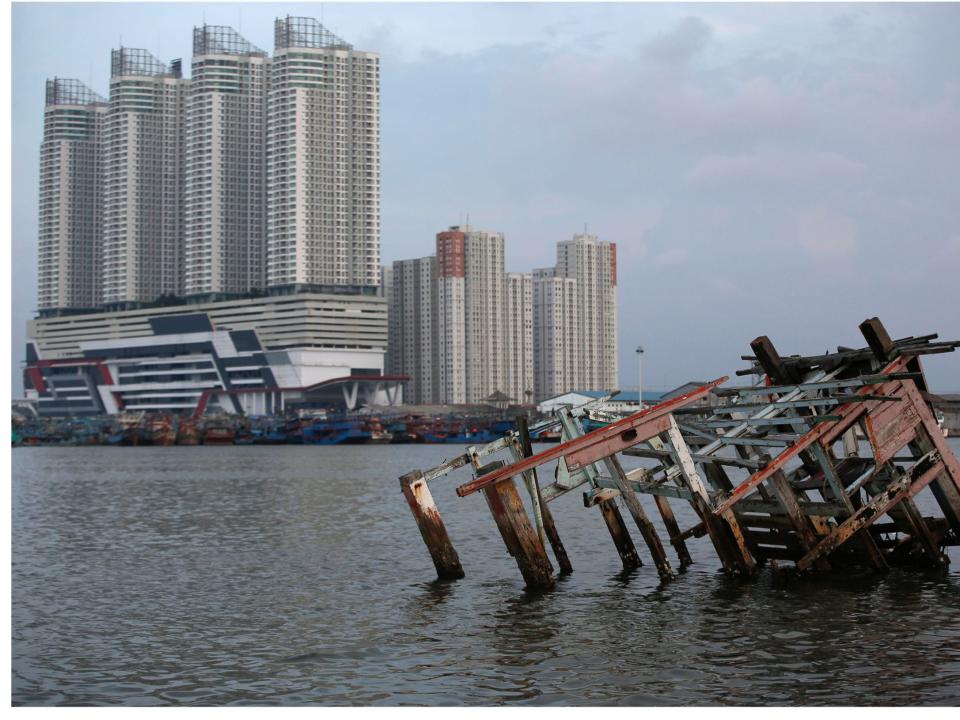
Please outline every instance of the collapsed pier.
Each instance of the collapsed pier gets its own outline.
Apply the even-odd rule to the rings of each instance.
[[[751,342],[750,367],[736,374],[763,376],[758,385],[724,388],[727,376],[586,434],[582,421],[595,412],[591,405],[558,411],[562,443],[534,455],[525,419],[521,418],[515,431],[433,468],[408,472],[399,482],[441,580],[466,576],[428,486],[459,468],[472,468],[474,478],[456,487],[460,497],[483,492],[494,521],[528,588],[545,589],[555,585],[554,562],[560,575],[574,570],[549,505],[561,495],[580,488],[585,508],[597,507],[626,570],[643,564],[623,513],[633,521],[662,580],[676,577],[666,547],[671,546],[680,569],[692,562],[686,543],[707,537],[726,574],[749,575],[765,564],[791,563],[798,573],[818,573],[863,566],[882,571],[893,565],[942,568],[948,561],[943,548],[960,543],[960,468],[931,410],[920,356],[953,351],[960,341],[936,342],[937,334],[892,340],[879,319],[871,318],[859,326],[867,345],[814,356],[781,356],[766,335]],[[699,522],[681,529],[670,503],[689,502]],[[640,497],[649,495],[669,536],[665,544],[648,516]],[[925,517],[913,498],[928,487],[941,514]],[[655,467],[624,470],[621,455],[653,459]],[[557,460],[556,476],[542,482],[537,469]],[[529,498],[530,512],[525,508],[518,481]],[[711,394],[720,402],[706,403]]]

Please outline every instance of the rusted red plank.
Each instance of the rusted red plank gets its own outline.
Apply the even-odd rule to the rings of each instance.
[[[917,425],[922,422],[916,407],[910,401],[879,405],[869,410],[865,418],[865,426],[868,438],[873,449],[873,454],[878,464],[883,464],[893,457],[915,437]],[[904,383],[898,383],[891,396],[903,400],[908,398]]]
[[[457,553],[450,540],[444,524],[421,471],[417,470],[402,476],[400,480],[402,491],[414,516],[421,534],[430,554],[440,579],[459,579],[465,576]]]
[[[574,451],[565,456],[568,470],[572,472],[656,436],[670,428],[670,414],[652,418],[641,424],[624,430],[615,435],[604,438],[588,446]]]
[[[729,378],[724,376],[685,394],[636,413],[621,420],[582,436],[568,441],[536,455],[524,459],[457,487],[457,494],[462,497],[469,495],[503,478],[517,475],[551,461],[577,453],[580,458],[587,456],[579,454],[591,447],[605,443],[611,438],[619,437],[625,442],[629,442],[633,437],[630,431],[637,430],[636,437],[631,444],[636,444],[656,434],[657,432],[644,436],[649,428],[661,426],[656,421],[676,409],[695,402]],[[570,471],[578,469],[580,465],[573,466],[568,459],[567,466]],[[600,460],[603,454],[593,459]]]

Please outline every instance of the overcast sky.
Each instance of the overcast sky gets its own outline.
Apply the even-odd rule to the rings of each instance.
[[[857,324],[878,314],[894,337],[938,332],[946,340],[960,335],[960,5],[316,4],[18,4],[13,8],[13,393],[19,395],[26,321],[36,310],[37,179],[45,78],[75,76],[106,96],[111,47],[146,47],[161,59],[190,58],[192,27],[203,23],[233,25],[254,44],[272,51],[274,17],[286,14],[315,16],[356,48],[380,52],[382,93],[382,261],[431,254],[435,233],[470,216],[472,226],[505,233],[508,270],[526,271],[555,262],[555,243],[584,228],[619,245],[620,366],[622,387],[636,386],[635,346],[644,344],[644,386],[658,389],[733,372],[755,335],[768,334],[782,354],[822,352],[839,344],[863,346]],[[925,364],[933,390],[960,391],[960,353],[929,357]]]

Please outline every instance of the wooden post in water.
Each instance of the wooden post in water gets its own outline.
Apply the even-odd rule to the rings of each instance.
[[[400,482],[403,493],[409,505],[436,568],[439,579],[459,579],[465,576],[456,551],[451,542],[422,472],[415,470],[401,477]]]
[[[570,574],[573,569],[566,551],[561,540],[553,518],[547,503],[540,496],[539,501],[545,533],[552,548],[559,567],[560,575]],[[516,421],[522,452],[525,457],[531,457],[533,454],[527,419],[526,416],[518,416]],[[540,491],[536,476],[536,469],[532,470],[536,492],[539,496]]]
[[[604,459],[608,469],[622,496],[626,505],[643,537],[651,553],[659,575],[664,580],[671,579],[675,577],[659,537],[653,525],[647,517],[616,455],[615,453]]]
[[[553,568],[537,533],[530,523],[515,483],[513,477],[507,477],[487,486],[483,490],[489,507],[509,553],[514,557],[528,588],[534,590],[549,589],[554,586]],[[496,461],[478,469],[478,477],[504,466],[503,461]]]
[[[598,504],[611,536],[620,556],[625,572],[641,567],[642,563],[622,516],[613,498],[601,500]]]
[[[669,535],[671,543],[677,553],[681,569],[686,567],[693,563],[693,562],[672,509],[666,497],[654,494],[653,499],[659,510],[665,526]]]

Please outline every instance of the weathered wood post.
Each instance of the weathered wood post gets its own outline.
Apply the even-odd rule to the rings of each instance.
[[[537,533],[530,523],[515,483],[513,477],[507,477],[487,486],[483,490],[489,507],[509,553],[513,556],[517,563],[528,589],[536,590],[551,589],[554,585],[553,568]],[[505,466],[502,461],[495,461],[478,469],[478,477]]]
[[[612,496],[597,502],[609,532],[621,559],[624,571],[630,571],[643,566],[642,562],[630,535],[625,522],[613,498],[616,491],[607,490]],[[598,492],[598,498],[603,496]]]
[[[439,579],[459,579],[465,576],[457,553],[450,540],[444,524],[421,471],[416,470],[400,477],[400,485],[436,568]]]
[[[570,574],[573,569],[566,551],[561,540],[547,502],[543,501],[537,481],[536,468],[530,471],[533,475],[534,489],[538,495],[544,530],[558,564],[561,575]],[[518,416],[516,421],[522,453],[526,457],[531,457],[533,453],[527,418],[523,416]]]
[[[653,499],[659,510],[666,529],[669,535],[670,541],[677,553],[681,570],[693,563],[692,559],[687,548],[677,521],[666,497],[654,494]]]
[[[624,501],[651,553],[659,575],[664,580],[673,579],[675,576],[655,528],[646,515],[616,455],[612,454],[604,459],[607,468],[618,488]]]

